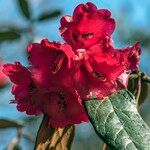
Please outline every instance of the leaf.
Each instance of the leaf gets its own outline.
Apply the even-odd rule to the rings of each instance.
[[[85,101],[85,103],[84,104],[92,124],[99,137],[103,139],[103,140],[111,149],[118,150],[149,150],[150,148],[150,129],[140,116],[136,108],[136,104],[134,96],[127,90],[121,90],[102,100],[93,100]]]
[[[1,117],[0,122],[0,129],[9,128],[21,128],[25,126],[21,123],[20,122],[7,119],[2,119]]]
[[[22,36],[20,34],[14,31],[10,30],[11,31],[4,31],[0,32],[0,42],[2,42],[8,40],[15,40],[20,38]]]
[[[18,0],[18,3],[21,11],[25,18],[30,19],[31,17],[31,11],[29,7],[28,1],[26,0]]]
[[[71,125],[69,125],[64,128],[55,128],[57,129],[48,126],[48,119],[45,117],[44,117],[39,129],[36,141],[35,149],[38,150],[52,149],[57,150],[70,150],[71,148],[71,147],[75,132],[75,127]]]
[[[61,14],[61,11],[59,10],[55,10],[52,12],[47,12],[42,14],[37,20],[39,21],[43,21],[57,17]]]

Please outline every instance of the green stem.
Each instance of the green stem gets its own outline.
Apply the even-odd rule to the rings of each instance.
[[[139,110],[139,100],[141,92],[141,77],[139,77],[138,80],[137,90],[136,99],[137,104],[136,107],[137,105],[137,110]]]
[[[144,81],[150,83],[150,77],[146,74],[144,72],[138,71],[140,72],[133,74],[135,73],[131,74],[130,75],[130,79],[138,79],[136,78],[141,77],[142,81]]]
[[[150,77],[146,75],[142,78],[142,80],[147,82],[150,83]]]

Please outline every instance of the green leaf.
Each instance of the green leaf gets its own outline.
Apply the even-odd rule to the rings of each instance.
[[[25,18],[30,19],[31,17],[31,11],[29,7],[28,1],[26,0],[18,0],[18,3],[21,11]]]
[[[6,119],[1,118],[0,121],[0,129],[9,128],[21,128],[25,126],[21,123],[17,121]]]
[[[35,149],[38,150],[54,149],[55,150],[70,150],[71,148],[71,147],[75,133],[75,127],[71,125],[69,125],[64,128],[55,128],[49,127],[48,123],[48,119],[45,117],[44,117],[39,129],[36,141]]]
[[[20,34],[14,31],[10,30],[11,31],[0,31],[0,42],[6,41],[9,40],[15,40],[20,38],[22,36]]]
[[[40,15],[42,16],[38,16],[40,17],[36,20],[40,21],[43,21],[57,17],[61,14],[61,11],[59,10],[55,10],[52,12],[47,12]]]
[[[127,90],[121,90],[102,100],[93,100],[85,101],[85,103],[84,104],[92,124],[99,137],[102,138],[105,143],[111,148],[115,150],[150,150],[150,129],[140,116],[136,108],[136,104],[134,96]]]

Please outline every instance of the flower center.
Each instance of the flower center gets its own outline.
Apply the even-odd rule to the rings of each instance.
[[[67,105],[66,96],[66,94],[62,92],[61,92],[59,93],[58,94],[59,100],[58,101],[58,105],[59,103],[62,107],[62,108],[66,109]]]
[[[95,71],[93,72],[94,76],[95,76],[99,79],[103,80],[101,81],[106,81],[106,76],[105,75]]]
[[[63,64],[65,58],[66,57],[62,55],[58,55],[53,63],[50,67],[52,71],[54,74],[60,69]]]
[[[35,92],[37,88],[36,84],[32,81],[29,86],[29,91],[30,93],[34,93]]]
[[[81,33],[78,31],[74,33],[73,36],[74,41],[77,42],[85,41],[92,38],[94,34],[93,32],[83,33]]]
[[[89,33],[83,34],[82,33],[82,38],[85,40],[87,40],[93,37],[94,33],[90,32]]]
[[[59,69],[57,64],[55,63],[54,62],[51,66],[52,72],[57,72],[58,70]]]

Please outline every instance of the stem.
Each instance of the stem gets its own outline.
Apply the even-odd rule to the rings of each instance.
[[[146,82],[150,83],[150,77],[146,74],[143,72],[139,71],[138,73],[134,74],[130,74],[130,78],[133,79],[138,79],[136,78],[141,77],[142,80]]]
[[[103,143],[102,148],[102,150],[107,150],[107,144]]]
[[[46,148],[49,144],[49,139],[51,136],[52,135],[53,135],[55,129],[53,128],[48,127],[48,118],[45,116],[44,116],[40,126],[37,134],[35,148],[34,147],[35,150],[40,149],[40,148],[40,144],[42,148],[41,149],[42,150],[43,147],[43,149],[44,150],[44,147],[46,150]]]
[[[146,75],[142,78],[142,80],[147,82],[150,83],[150,77]]]
[[[23,137],[31,141],[31,142],[35,142],[35,140],[33,136],[23,132],[22,134],[22,138]]]
[[[18,132],[16,136],[12,138],[12,139],[9,145],[8,146],[7,150],[13,150],[15,147],[19,142],[22,135],[22,128],[18,128]]]
[[[64,128],[53,128],[48,125],[48,121],[49,121],[47,117],[45,116],[44,116],[38,132],[37,135],[36,142],[34,150],[46,150],[50,149],[59,150],[70,150],[73,140],[75,132],[75,127],[72,125],[68,125]]]
[[[139,100],[141,92],[141,77],[139,77],[138,80],[137,90],[136,99],[137,104],[136,107],[137,105],[137,110],[139,110]]]

